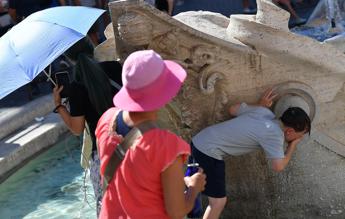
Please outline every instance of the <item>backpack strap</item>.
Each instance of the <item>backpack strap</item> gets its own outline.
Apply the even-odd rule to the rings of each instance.
[[[130,147],[134,147],[133,143],[137,138],[141,136],[146,132],[150,130],[158,127],[158,125],[152,121],[146,121],[131,129],[131,131],[127,134],[122,142],[117,145],[109,160],[104,173],[102,191],[103,189],[103,194],[104,194],[108,186],[108,185],[112,179],[115,172],[120,164],[124,158],[127,151]]]

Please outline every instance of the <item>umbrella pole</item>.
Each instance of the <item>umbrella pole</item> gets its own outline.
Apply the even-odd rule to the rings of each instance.
[[[44,69],[43,71],[44,73],[48,78],[54,85],[54,86],[58,86],[56,84],[51,77],[51,74],[48,74]]]

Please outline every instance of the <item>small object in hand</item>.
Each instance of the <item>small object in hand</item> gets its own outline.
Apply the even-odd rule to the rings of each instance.
[[[197,163],[189,163],[191,164],[187,164],[187,169],[185,175],[186,176],[191,176],[196,173],[198,172],[198,170],[199,164]]]
[[[196,198],[193,209],[187,214],[187,217],[190,218],[198,218],[202,217],[203,212],[202,205],[201,194],[199,193]],[[186,176],[191,176],[199,171],[199,164],[197,163],[191,163],[187,165],[187,169],[185,175]]]

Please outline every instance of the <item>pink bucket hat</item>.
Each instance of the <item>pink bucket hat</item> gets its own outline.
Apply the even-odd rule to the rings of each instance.
[[[186,71],[178,64],[172,61],[162,59],[161,56],[152,50],[144,50],[132,53],[124,62],[122,73],[122,78],[123,86],[119,92],[114,96],[113,101],[115,106],[123,110],[135,112],[152,111],[161,108],[171,100],[178,92],[182,84],[186,77]]]

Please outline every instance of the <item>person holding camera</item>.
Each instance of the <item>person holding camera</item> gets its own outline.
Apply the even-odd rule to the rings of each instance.
[[[151,124],[151,128],[133,140],[131,144],[117,168],[111,173],[113,177],[109,181],[103,197],[100,219],[113,218],[124,218],[139,219],[148,218],[171,219],[183,218],[193,207],[197,194],[204,189],[206,176],[201,169],[187,180],[187,189],[185,193],[185,187],[183,166],[190,152],[190,147],[184,140],[167,130],[160,129],[155,125],[159,109],[165,106],[178,92],[186,76],[185,70],[175,62],[162,59],[158,54],[151,50],[133,52],[124,62],[122,75],[123,87],[114,97],[113,102],[115,106],[106,111],[99,120],[96,130],[96,134],[101,162],[101,175],[105,184],[105,178],[112,155],[115,151],[119,151],[120,146],[123,150],[128,134],[128,129],[132,127],[140,128],[146,124]]]
[[[55,106],[54,112],[59,114],[71,132],[75,135],[81,135],[84,131],[84,142],[81,163],[84,168],[90,168],[90,176],[95,195],[97,214],[98,216],[100,209],[100,205],[102,198],[102,194],[99,169],[100,165],[97,148],[96,141],[95,131],[98,120],[107,109],[112,106],[112,97],[121,87],[120,77],[122,69],[120,62],[106,62],[98,63],[89,55],[93,53],[93,46],[86,37],[73,46],[66,54],[69,59],[76,61],[76,65],[68,71],[73,71],[74,76],[70,84],[68,78],[71,73],[56,73],[57,85],[53,90],[53,94]],[[85,145],[86,136],[90,136],[91,148],[84,153]],[[66,98],[69,107],[62,103],[62,97]],[[114,88],[112,84],[118,85]],[[59,82],[66,82],[62,84]]]

